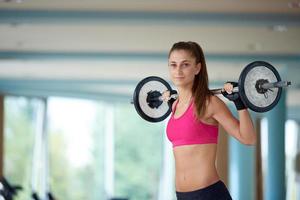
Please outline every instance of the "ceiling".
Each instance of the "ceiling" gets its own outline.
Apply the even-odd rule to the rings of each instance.
[[[82,86],[92,80],[102,86],[95,87],[88,84],[90,88],[82,89],[82,93],[89,94],[99,94],[99,90],[117,94],[126,94],[126,89],[120,89],[125,82],[128,86],[127,93],[131,93],[136,82],[149,75],[156,75],[168,79],[166,66],[167,62],[167,53],[173,42],[191,40],[200,43],[204,50],[208,63],[211,86],[218,86],[225,81],[238,79],[239,73],[246,64],[255,60],[264,60],[273,64],[284,78],[292,81],[292,86],[288,94],[288,104],[294,106],[300,106],[296,97],[300,97],[300,80],[297,76],[300,72],[300,1],[290,0],[262,0],[258,1],[242,0],[204,0],[200,1],[192,0],[155,0],[151,1],[139,0],[84,0],[0,0],[0,83],[4,92],[19,93],[21,88],[35,94],[50,87],[51,82],[42,86],[33,82],[29,87],[25,85],[31,81],[36,81],[40,82],[52,80],[60,81],[61,85],[56,87],[51,86],[51,91],[58,91],[65,85],[63,92],[54,94],[61,94],[68,91],[74,94],[68,81],[76,81]]]
[[[299,13],[299,1],[287,0],[251,0],[253,1],[245,0],[188,0],[183,1],[179,0],[154,0],[150,1],[144,0],[112,0],[108,1],[102,0],[86,0],[84,1],[78,0],[7,0],[2,0],[1,8],[10,9],[35,10],[83,10],[90,11],[94,10],[101,11],[143,11],[166,12],[172,11],[179,12],[195,12],[226,13],[277,13],[275,14],[282,13],[295,14]]]

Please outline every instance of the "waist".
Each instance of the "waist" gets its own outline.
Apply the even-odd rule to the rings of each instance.
[[[176,171],[175,181],[176,185],[176,191],[181,192],[186,192],[193,191],[195,190],[204,188],[220,180],[216,170],[212,169],[214,170],[202,170],[200,173],[200,170],[196,171],[192,171],[181,173],[183,172],[178,172]]]
[[[218,175],[215,164],[216,154],[216,144],[206,144],[204,145],[194,145],[182,146],[174,148],[173,151],[175,159],[175,169],[176,187],[177,191],[190,191],[201,188],[205,187],[220,179]]]

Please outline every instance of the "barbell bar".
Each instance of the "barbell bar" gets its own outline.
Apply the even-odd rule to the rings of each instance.
[[[243,102],[247,107],[256,112],[266,112],[275,107],[281,96],[282,89],[291,85],[291,81],[282,81],[278,71],[270,63],[263,61],[254,61],[247,65],[241,72],[238,82],[238,87],[233,87],[233,92],[238,92]],[[171,112],[171,107],[161,94],[166,91],[173,91],[168,82],[161,78],[156,76],[151,76],[145,78],[138,83],[134,91],[132,101],[138,114],[144,119],[150,122],[158,122],[164,120]],[[222,87],[217,89],[211,89],[212,93],[216,95],[221,94],[224,90]],[[178,98],[178,95],[175,93],[170,96],[168,100]]]

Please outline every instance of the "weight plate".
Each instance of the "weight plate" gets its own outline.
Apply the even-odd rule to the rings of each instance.
[[[147,98],[149,94],[149,92],[154,92],[154,91],[162,93],[167,90],[171,91],[171,86],[163,79],[159,77],[155,76],[152,76],[145,78],[138,83],[134,91],[133,98],[133,102],[136,110],[139,115],[144,119],[150,122],[158,122],[162,121],[168,117],[171,112],[171,108],[167,102],[162,102],[158,103],[161,104],[156,108],[151,107],[147,101]]]
[[[270,64],[266,62],[262,61],[256,61],[249,64],[245,67],[241,73],[239,80],[239,93],[243,102],[244,102],[247,107],[256,112],[266,112],[272,109],[278,102],[281,96],[282,88],[272,88],[268,89],[265,93],[258,92],[256,87],[256,83],[261,80],[267,81],[269,83],[281,81],[280,75],[274,67]]]

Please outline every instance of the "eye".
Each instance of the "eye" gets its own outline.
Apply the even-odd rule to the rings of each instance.
[[[172,63],[168,65],[173,68],[177,66],[176,65],[175,63]]]
[[[190,64],[188,63],[183,63],[183,66],[186,67],[190,66]]]

